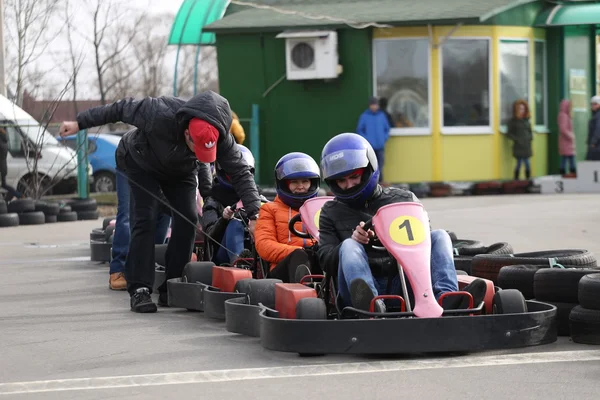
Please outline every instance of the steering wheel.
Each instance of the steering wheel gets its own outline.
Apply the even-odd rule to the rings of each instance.
[[[288,224],[288,229],[289,227],[290,232],[297,236],[297,237],[305,239],[312,239],[312,237],[309,233],[297,231],[294,224],[301,221],[301,216],[298,212],[295,216],[291,218]]]
[[[375,234],[375,236],[369,238],[369,243],[366,245],[370,247],[374,250],[381,251],[387,251],[387,250],[381,243]],[[374,232],[373,228],[373,224],[372,217],[365,222],[363,228],[366,232],[370,229]]]

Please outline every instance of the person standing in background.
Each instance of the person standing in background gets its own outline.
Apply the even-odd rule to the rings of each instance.
[[[596,161],[600,161],[600,112],[598,112],[600,109],[600,96],[594,96],[591,100],[592,117],[591,118],[588,125],[587,151],[586,160]]]
[[[379,182],[383,182],[383,172],[385,145],[389,137],[391,126],[385,113],[381,109],[377,97],[371,97],[369,100],[369,108],[362,113],[359,119],[356,133],[365,138],[369,143],[375,152],[380,171]]]
[[[575,153],[575,138],[571,115],[571,100],[563,99],[560,104],[558,117],[559,139],[558,141],[560,158],[560,174],[565,176],[567,163],[569,164],[569,174],[576,174]]]
[[[513,141],[513,156],[518,161],[514,173],[514,179],[519,180],[521,165],[524,165],[526,178],[529,179],[531,175],[530,159],[532,155],[532,143],[533,137],[530,122],[530,116],[528,104],[525,100],[516,100],[513,105],[513,116],[509,122],[507,128],[507,137]]]

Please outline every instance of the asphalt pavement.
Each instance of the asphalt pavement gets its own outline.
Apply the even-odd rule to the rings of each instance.
[[[550,345],[500,352],[484,352],[454,357],[378,357],[335,355],[309,358],[262,349],[259,340],[228,333],[221,322],[208,319],[201,313],[161,308],[157,314],[137,314],[130,312],[127,293],[108,290],[108,265],[89,261],[89,232],[102,224],[97,220],[0,229],[0,381],[0,397],[24,399],[190,398],[303,399],[310,398],[351,399],[463,399],[467,398],[488,399],[508,398],[521,399],[596,399],[600,390],[600,346],[577,345],[565,337]],[[557,249],[584,248],[600,255],[600,195],[524,195],[423,199],[433,227],[453,230],[460,238],[480,240],[487,244],[500,241],[509,242],[517,252]]]

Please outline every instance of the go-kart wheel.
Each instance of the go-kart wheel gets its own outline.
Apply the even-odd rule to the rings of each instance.
[[[254,279],[250,278],[245,278],[247,279],[242,279],[236,282],[235,286],[234,287],[234,292],[248,294],[250,289],[250,282]]]
[[[493,314],[516,314],[525,313],[528,311],[525,299],[521,292],[515,289],[504,289],[506,290],[501,290],[496,293],[493,298]]]
[[[313,320],[322,320],[327,318],[327,312],[325,303],[322,299],[318,298],[301,298],[296,305],[296,319]]]
[[[463,275],[467,276],[469,275],[466,271],[460,270],[456,270],[456,275]]]
[[[212,283],[212,269],[215,264],[211,262],[189,262],[184,268],[182,276],[184,282],[194,283],[198,282],[209,285]]]
[[[282,281],[278,279],[262,279],[260,280],[252,280],[249,284],[248,293],[250,305],[257,305],[261,303],[268,308],[275,309],[275,283],[282,283]]]

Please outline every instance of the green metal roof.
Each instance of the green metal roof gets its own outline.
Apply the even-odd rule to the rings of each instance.
[[[222,18],[228,5],[230,0],[185,0],[181,6],[177,14],[170,33],[168,45],[215,45],[215,33],[203,32],[203,28],[207,25]]]
[[[468,23],[481,23],[515,7],[529,3],[537,2],[537,0],[245,0],[238,0],[231,4],[246,5],[245,9],[227,15],[223,18],[206,26],[204,31],[217,32],[228,32],[252,30],[257,31],[265,31],[286,28],[294,28],[324,26],[362,25],[374,22],[387,25],[421,25],[434,23],[438,24],[459,22]],[[250,2],[255,6],[247,6]]]
[[[584,3],[578,4],[574,2],[571,4],[566,4],[556,5],[547,9],[538,15],[536,22],[536,26],[554,26],[577,25],[594,25],[600,23],[600,3]]]

